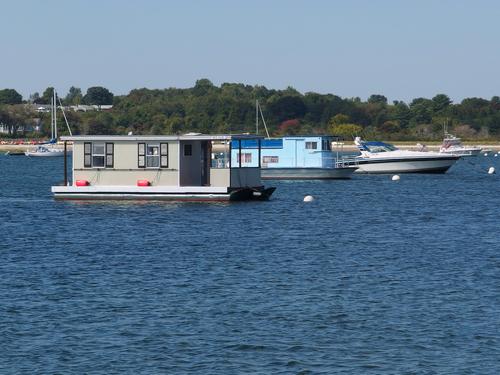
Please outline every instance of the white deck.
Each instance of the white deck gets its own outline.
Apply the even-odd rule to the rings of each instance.
[[[95,186],[52,186],[52,193],[83,193],[87,194],[96,193],[126,193],[135,194],[148,193],[167,194],[174,193],[187,194],[191,193],[202,194],[224,194],[228,192],[227,187],[197,186],[148,186],[142,187],[133,185],[117,186],[106,186],[99,185]]]

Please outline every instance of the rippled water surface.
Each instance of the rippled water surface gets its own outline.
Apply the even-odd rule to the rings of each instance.
[[[500,176],[485,173],[491,165],[500,170],[499,156],[462,160],[445,175],[402,175],[400,182],[392,182],[389,176],[356,176],[350,181],[307,182],[272,182],[278,188],[272,201],[228,204],[120,203],[76,203],[54,202],[49,187],[62,179],[62,159],[41,160],[0,156],[0,373],[46,373],[300,374],[496,374],[500,373]],[[301,202],[306,193],[316,196],[314,203]]]

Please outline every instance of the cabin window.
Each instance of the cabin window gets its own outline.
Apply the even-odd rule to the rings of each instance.
[[[263,156],[262,162],[266,164],[271,163],[279,163],[279,156]]]
[[[149,168],[159,168],[160,166],[160,148],[159,144],[148,144],[146,150],[146,167]]]
[[[105,164],[105,143],[103,142],[96,142],[92,143],[92,167],[95,168],[104,168]]]
[[[184,144],[184,156],[192,156],[192,145],[190,144]]]
[[[323,140],[323,145],[322,150],[327,151],[331,151],[331,144],[329,140]]]
[[[138,168],[168,168],[168,143],[154,143],[150,144],[142,143],[138,143]]]
[[[306,147],[304,148],[309,149],[315,149],[313,150],[317,149],[317,142],[306,142],[305,145]]]
[[[114,143],[96,142],[84,142],[84,168],[113,168],[114,164]]]
[[[250,153],[241,153],[240,156],[240,163],[243,164],[248,164],[252,162],[252,154]]]

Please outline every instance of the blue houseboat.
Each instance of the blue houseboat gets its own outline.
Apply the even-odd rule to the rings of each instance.
[[[281,138],[270,138],[259,140],[242,140],[240,144],[233,141],[232,148],[232,160],[240,162],[242,166],[249,165],[260,160],[262,179],[348,179],[357,168],[356,164],[343,161],[338,154],[332,151],[332,142],[338,139],[332,136],[288,136]]]

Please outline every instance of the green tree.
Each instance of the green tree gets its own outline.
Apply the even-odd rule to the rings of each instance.
[[[29,101],[29,102],[34,103],[39,103],[40,97],[39,93],[38,92],[34,92],[36,93],[30,94]]]
[[[438,94],[432,98],[432,108],[434,112],[439,112],[447,108],[452,102],[448,96],[444,94]]]
[[[210,91],[214,89],[215,87],[212,82],[208,79],[201,79],[197,80],[193,89],[192,90],[195,96],[202,96],[207,95]]]
[[[73,86],[71,86],[68,93],[65,98],[64,101],[65,105],[79,105],[82,101],[83,98],[81,89]]]
[[[363,127],[359,125],[346,123],[344,124],[335,124],[330,126],[330,133],[344,138],[345,139],[349,139],[360,134],[363,130]]]
[[[347,115],[339,113],[331,118],[329,122],[329,125],[332,126],[349,123],[350,119]]]
[[[97,86],[88,88],[87,92],[83,99],[86,104],[97,105],[100,107],[102,105],[108,105],[113,104],[113,99],[114,95],[107,89],[103,87]]]
[[[387,104],[387,99],[384,95],[372,94],[368,99],[368,103],[377,104]]]
[[[408,126],[412,115],[410,110],[407,104],[401,101],[394,105],[391,118],[399,123],[400,127],[405,128]]]
[[[86,134],[93,135],[105,135],[114,134],[115,132],[113,125],[114,119],[113,121],[113,117],[110,113],[104,112],[98,112],[94,118],[89,118],[86,127]]]
[[[2,89],[4,90],[0,90],[0,104],[21,104],[22,102],[22,97],[16,90],[12,89]]]
[[[421,124],[430,123],[431,121],[433,109],[433,103],[431,100],[424,98],[415,98],[410,104],[410,109],[412,118],[417,124]]]
[[[378,126],[377,125],[377,130],[383,133],[390,135],[397,133],[401,130],[400,124],[396,121],[391,121],[389,120]]]
[[[268,108],[271,113],[280,123],[286,120],[293,119],[301,118],[306,114],[307,108],[303,100],[300,96],[292,96],[288,95],[286,96],[276,97],[268,102]]]
[[[5,105],[2,107],[0,107],[0,123],[7,125],[9,135],[13,136],[17,136],[20,129],[31,123],[34,116],[34,114],[30,107],[26,105]]]
[[[41,104],[50,104],[53,96],[54,87],[49,87],[47,88],[46,88],[42,95],[39,99],[38,103]]]

